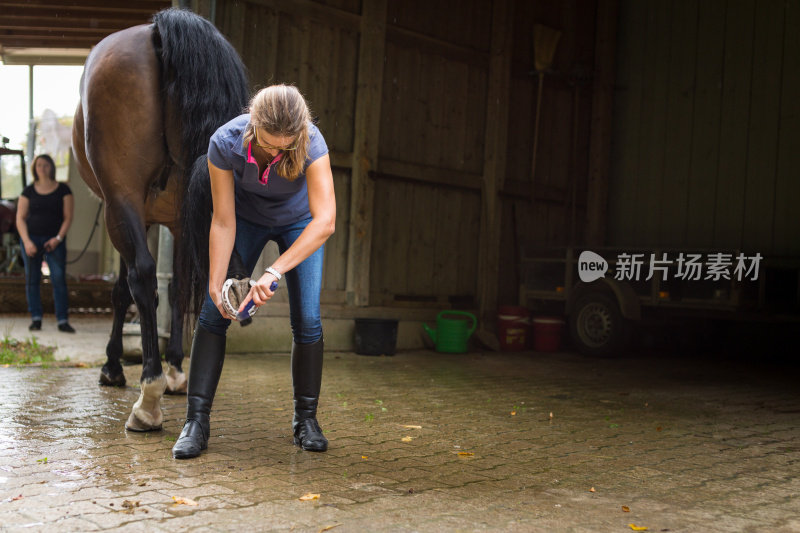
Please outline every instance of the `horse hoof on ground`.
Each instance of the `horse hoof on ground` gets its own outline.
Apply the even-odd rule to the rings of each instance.
[[[185,373],[171,365],[170,364],[166,374],[167,384],[165,393],[173,395],[185,395],[187,392],[187,379]]]
[[[106,386],[125,387],[126,383],[126,379],[123,372],[118,373],[120,374],[113,375],[109,374],[104,368],[101,372],[99,381],[99,385]]]
[[[160,400],[166,388],[166,377],[162,373],[159,377],[142,380],[140,397],[134,405],[125,427],[131,431],[141,432],[161,430],[163,417],[160,405]]]

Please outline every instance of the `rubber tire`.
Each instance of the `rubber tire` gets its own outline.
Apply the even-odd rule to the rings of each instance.
[[[631,330],[631,323],[623,317],[615,297],[611,293],[599,292],[592,292],[579,297],[575,304],[569,317],[570,334],[574,346],[585,355],[596,357],[612,357],[621,355],[629,343]]]

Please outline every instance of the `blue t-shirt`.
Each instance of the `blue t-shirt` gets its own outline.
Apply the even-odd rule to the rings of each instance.
[[[250,120],[250,114],[243,114],[220,127],[211,137],[208,150],[208,159],[217,167],[224,170],[232,170],[234,175],[236,215],[254,223],[264,226],[283,226],[292,224],[310,217],[305,171],[311,163],[328,153],[328,148],[322,134],[314,124],[308,124],[309,142],[307,158],[302,171],[296,180],[290,181],[279,175],[274,167],[269,169],[266,186],[260,182],[258,166],[252,158],[248,161],[248,146],[243,146],[244,133]]]

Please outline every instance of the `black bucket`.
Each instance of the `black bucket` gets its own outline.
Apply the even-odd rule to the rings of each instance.
[[[394,355],[396,350],[398,323],[397,319],[355,318],[355,350],[357,354],[366,355]]]

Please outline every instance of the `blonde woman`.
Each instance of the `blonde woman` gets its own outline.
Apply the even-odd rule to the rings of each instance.
[[[251,101],[248,114],[241,115],[219,128],[209,141],[208,160],[213,207],[209,242],[208,294],[200,314],[192,345],[186,422],[173,450],[173,457],[181,459],[196,457],[207,447],[210,431],[210,411],[224,361],[225,337],[231,318],[222,303],[222,286],[226,279],[232,253],[238,254],[247,273],[252,272],[265,245],[271,240],[277,243],[281,255],[259,277],[240,307],[240,312],[251,299],[255,306],[265,305],[275,293],[270,287],[275,282],[285,286],[289,296],[293,342],[291,364],[294,393],[293,435],[295,444],[308,451],[325,451],[328,444],[316,419],[322,372],[323,344],[319,302],[322,275],[324,242],[333,234],[335,225],[335,198],[328,149],[322,134],[311,121],[308,106],[295,86],[276,85],[260,90]]]

